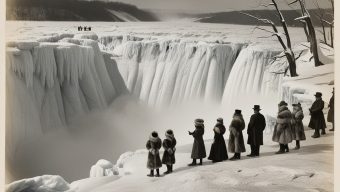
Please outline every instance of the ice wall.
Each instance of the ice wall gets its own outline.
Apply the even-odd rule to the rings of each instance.
[[[164,106],[176,104],[190,100],[202,100],[206,102],[218,102],[221,100],[224,88],[233,65],[240,51],[244,45],[243,44],[198,42],[192,41],[166,40],[156,40],[118,36],[116,37],[106,37],[101,40],[107,50],[111,50],[115,54],[119,69],[126,84],[128,89],[136,96],[145,102],[152,106]]]
[[[126,87],[119,74],[116,63],[110,61],[110,57],[106,52],[104,57],[98,45],[98,42],[90,38],[78,39],[68,37],[64,38],[60,35],[61,38],[46,38],[41,42],[17,41],[19,42],[8,42],[6,54],[6,66],[7,70],[6,81],[6,133],[7,137],[6,148],[8,158],[15,158],[15,152],[17,148],[28,143],[41,135],[60,129],[65,129],[67,124],[77,117],[94,110],[101,110],[105,108],[119,95],[126,92]]]
[[[272,69],[271,63],[273,56],[279,53],[275,51],[262,49],[261,47],[249,46],[242,50],[239,55],[231,71],[227,82],[224,90],[222,104],[230,104],[238,98],[243,95],[251,95],[255,97],[260,96],[266,96],[272,94],[278,95],[277,87],[282,79],[283,74],[276,74],[277,71]]]

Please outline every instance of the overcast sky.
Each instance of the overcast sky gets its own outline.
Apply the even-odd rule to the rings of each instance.
[[[264,7],[259,8],[259,4],[269,2],[271,1],[266,0],[110,0],[113,1],[118,1],[133,4],[140,8],[149,9],[167,9],[195,11],[206,12],[219,11],[242,10],[259,9]],[[313,2],[318,2],[321,7],[325,8],[330,6],[329,0],[305,0],[308,7],[315,7]],[[289,9],[286,2],[290,2],[293,0],[277,0],[277,1],[283,9]]]

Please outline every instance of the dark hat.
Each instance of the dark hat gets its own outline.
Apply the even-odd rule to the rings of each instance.
[[[165,132],[168,133],[166,134],[173,135],[173,131],[170,129]]]
[[[223,122],[223,118],[220,117],[216,120],[219,122]]]
[[[242,111],[238,109],[236,109],[235,112],[235,114],[241,114]]]
[[[155,131],[154,131],[151,133],[152,137],[158,137],[158,133]]]
[[[315,92],[317,93],[313,96],[318,97],[322,97],[322,93],[320,92]]]
[[[261,109],[260,110],[260,105],[254,105],[253,109],[256,110],[260,111]]]
[[[282,101],[277,105],[282,106],[287,106],[288,104],[284,101]]]
[[[292,104],[293,107],[300,106],[299,104]]]
[[[194,120],[196,121],[194,122],[200,123],[204,123],[204,120],[199,118]]]

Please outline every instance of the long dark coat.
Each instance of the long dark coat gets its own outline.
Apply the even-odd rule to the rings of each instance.
[[[248,141],[246,142],[250,145],[254,145],[258,146],[259,145],[263,145],[263,132],[266,126],[266,121],[264,116],[260,113],[256,113],[252,115],[249,122],[247,131],[248,137]]]
[[[227,160],[228,158],[227,149],[225,141],[223,137],[224,134],[226,130],[225,126],[221,123],[217,123],[214,128],[214,141],[212,144],[210,152],[208,159],[214,161],[218,162],[220,161]]]
[[[285,106],[281,106],[280,108],[279,106],[279,110],[272,138],[272,141],[277,142],[281,144],[287,144],[292,142],[293,138],[291,123],[291,117],[292,115],[289,109]]]
[[[161,159],[160,158],[159,149],[161,148],[162,142],[160,138],[158,137],[154,137],[150,136],[150,137],[146,144],[146,148],[149,150],[147,164],[147,168],[152,169],[157,169],[161,167],[162,167]]]
[[[244,141],[243,135],[242,131],[243,131],[245,127],[245,123],[243,118],[242,115],[234,115],[234,116],[231,123],[229,127],[230,132],[228,146],[229,152],[236,153],[241,153],[246,151]]]
[[[198,159],[205,158],[206,156],[206,152],[203,138],[204,132],[204,126],[202,125],[195,125],[196,129],[195,130],[192,134],[193,138],[194,136],[194,141],[192,149],[191,158],[194,159]]]
[[[163,145],[164,151],[162,159],[162,163],[168,165],[176,164],[175,163],[175,153],[176,139],[174,138],[167,138],[163,140]]]
[[[326,124],[323,111],[324,107],[324,102],[322,99],[318,99],[320,100],[317,100],[313,103],[311,109],[310,107],[311,118],[308,127],[312,128],[313,129],[322,129],[326,128]]]
[[[330,100],[329,103],[329,109],[327,117],[327,121],[330,122],[334,123],[334,95],[333,95]]]
[[[304,130],[304,126],[302,121],[304,117],[304,115],[302,109],[297,110],[299,111],[293,111],[292,116],[292,126],[293,140],[306,140],[306,138]]]

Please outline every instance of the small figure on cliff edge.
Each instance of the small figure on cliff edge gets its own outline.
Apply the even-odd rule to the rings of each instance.
[[[191,135],[194,137],[194,141],[192,149],[191,157],[193,160],[191,164],[189,164],[189,166],[193,166],[197,165],[196,159],[200,159],[200,161],[199,165],[202,165],[203,163],[203,158],[207,157],[206,156],[206,153],[205,146],[203,138],[204,132],[204,120],[202,119],[196,119],[194,122],[195,126],[195,130],[192,132],[188,131],[189,135]]]

